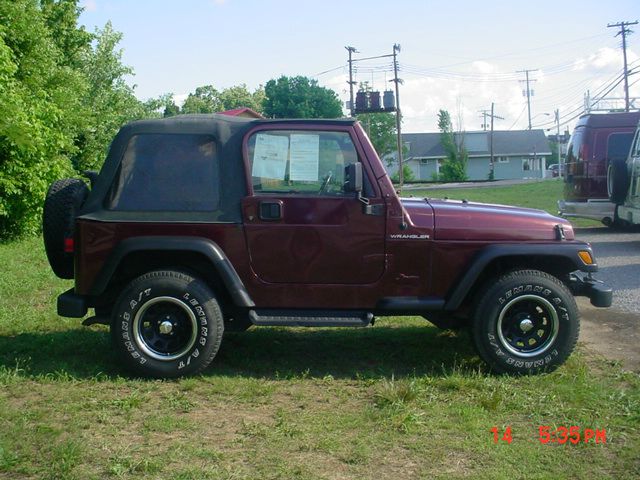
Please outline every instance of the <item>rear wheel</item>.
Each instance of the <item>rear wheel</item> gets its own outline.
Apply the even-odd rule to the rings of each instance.
[[[494,371],[501,373],[529,374],[552,370],[564,363],[575,347],[579,332],[579,314],[574,298],[566,286],[556,278],[543,272],[532,270],[523,270],[504,275],[481,296],[474,315],[472,330],[474,342],[480,355]]]
[[[224,327],[222,313],[213,293],[204,282],[185,273],[167,270],[150,272],[134,280],[123,292],[114,307],[111,332],[114,345],[127,366],[137,373],[146,376],[161,378],[177,377],[198,373],[208,366],[215,356],[220,346]]]

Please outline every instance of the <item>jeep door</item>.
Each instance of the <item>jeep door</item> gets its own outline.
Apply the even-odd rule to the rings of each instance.
[[[375,282],[382,276],[385,268],[385,204],[374,183],[369,180],[370,172],[367,165],[363,164],[365,200],[344,190],[345,168],[348,164],[360,161],[359,146],[345,126],[295,126],[260,126],[248,135],[243,149],[248,176],[251,180],[248,197],[243,201],[243,217],[251,265],[254,273],[264,282],[290,284],[367,284]]]

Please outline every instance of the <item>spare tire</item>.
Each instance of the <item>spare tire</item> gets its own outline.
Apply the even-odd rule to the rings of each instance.
[[[57,276],[64,279],[74,279],[73,253],[65,243],[72,239],[74,234],[75,219],[82,205],[88,196],[89,190],[87,186],[82,180],[68,178],[55,181],[50,187],[47,193],[44,205],[43,218],[43,234],[46,253],[52,269]]]
[[[630,182],[630,180],[626,162],[618,160],[619,161],[612,161],[609,165],[607,175],[607,186],[609,199],[614,203],[618,205],[623,204],[626,198]]]

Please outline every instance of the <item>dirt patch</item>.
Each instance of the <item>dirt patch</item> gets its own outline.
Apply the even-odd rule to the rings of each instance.
[[[588,348],[611,360],[620,361],[624,368],[633,371],[640,371],[640,350],[638,346],[640,339],[640,314],[623,312],[612,309],[600,309],[592,306],[586,298],[576,299],[582,315],[580,341]]]

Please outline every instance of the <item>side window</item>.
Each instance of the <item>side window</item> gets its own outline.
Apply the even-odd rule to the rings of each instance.
[[[582,131],[575,131],[571,138],[568,146],[566,163],[571,163],[582,160],[581,155],[582,151],[581,147],[583,139],[583,135]]]
[[[342,132],[296,130],[271,130],[255,132],[248,140],[248,152],[254,193],[308,194],[333,196],[344,194],[344,172],[347,165],[358,161],[356,150],[348,133]]]
[[[607,142],[607,157],[609,161],[626,160],[630,149],[633,137],[633,133],[614,133],[609,136]]]
[[[220,200],[219,183],[219,168],[216,142],[211,136],[195,134],[141,134],[132,137],[127,146],[117,175],[111,190],[107,208],[120,211],[181,211],[204,212],[218,209]]]

